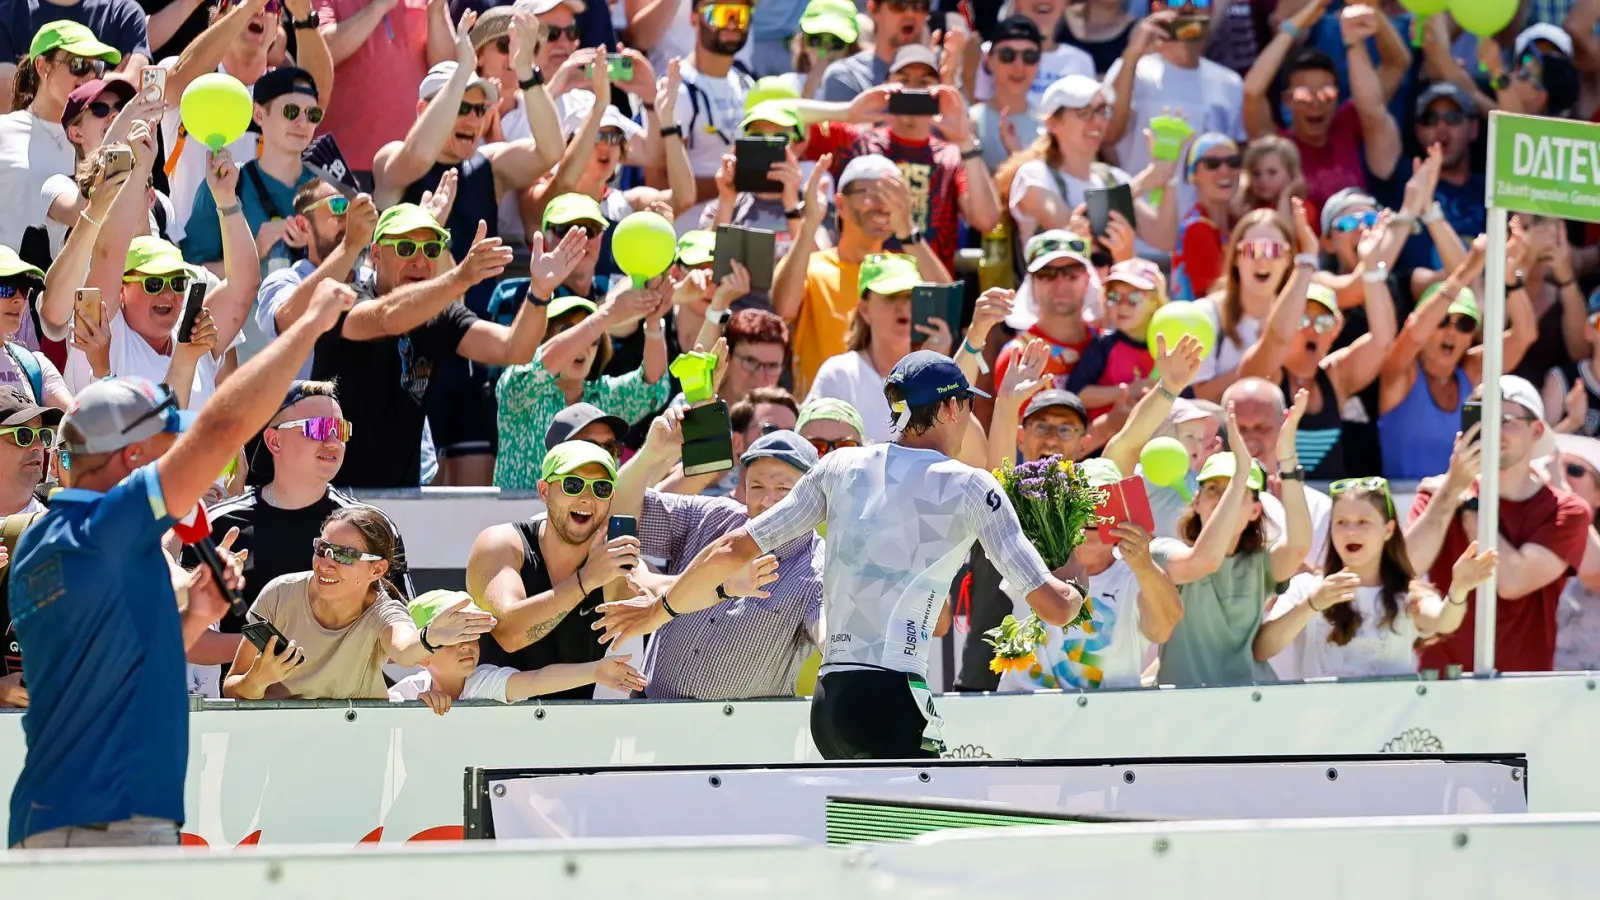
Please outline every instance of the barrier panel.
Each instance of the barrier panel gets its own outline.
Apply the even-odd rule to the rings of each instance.
[[[462,835],[462,777],[469,766],[588,768],[610,764],[712,765],[817,760],[809,737],[807,700],[737,702],[640,702],[459,705],[442,718],[417,705],[265,703],[246,709],[221,701],[192,714],[185,829],[193,841],[221,849],[241,844],[393,842]],[[1600,779],[1594,776],[1595,747],[1600,747],[1600,693],[1591,674],[1564,674],[1439,681],[1325,682],[1221,688],[1106,691],[1093,694],[947,695],[937,700],[952,758],[1112,758],[1198,756],[1301,756],[1395,752],[1523,755],[1537,776],[1528,785],[1529,810],[1536,812],[1600,811]],[[24,758],[21,713],[0,713],[0,784],[12,784]]]

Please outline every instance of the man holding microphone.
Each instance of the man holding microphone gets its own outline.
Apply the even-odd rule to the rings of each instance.
[[[68,488],[54,495],[50,511],[21,536],[11,569],[11,604],[31,705],[23,720],[28,755],[11,797],[8,845],[27,849],[96,846],[176,846],[184,811],[184,786],[189,740],[185,649],[227,611],[225,595],[207,568],[176,574],[160,543],[168,530],[197,503],[242,444],[267,423],[317,338],[335,324],[356,298],[351,288],[328,280],[319,286],[306,314],[221,386],[198,413],[183,411],[169,389],[132,377],[98,381],[80,393],[62,425],[60,445]],[[231,587],[241,581],[238,564],[224,552]]]

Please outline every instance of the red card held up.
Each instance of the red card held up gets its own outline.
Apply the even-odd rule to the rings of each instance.
[[[1101,489],[1107,493],[1107,498],[1096,511],[1099,523],[1098,533],[1103,544],[1114,544],[1117,540],[1112,531],[1117,525],[1127,521],[1132,521],[1150,533],[1154,533],[1154,521],[1143,477],[1135,475]]]

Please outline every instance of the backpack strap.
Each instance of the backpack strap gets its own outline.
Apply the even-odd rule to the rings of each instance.
[[[0,526],[0,545],[5,548],[7,555],[6,563],[0,566],[0,572],[9,567],[10,560],[15,553],[16,547],[22,533],[45,513],[39,512],[19,513],[4,517],[3,522]]]
[[[26,376],[32,391],[32,398],[35,403],[43,404],[43,377],[42,368],[33,352],[24,346],[15,342],[7,341],[5,345],[6,352],[10,355],[17,366]]]

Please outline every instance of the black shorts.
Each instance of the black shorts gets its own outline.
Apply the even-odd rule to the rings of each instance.
[[[923,733],[929,723],[910,689],[911,676],[903,672],[887,670],[860,670],[828,673],[819,678],[810,710],[810,726],[814,742],[825,759],[915,759],[938,758],[938,752],[924,748]]]
[[[496,411],[492,403],[492,387],[487,384],[487,375],[484,366],[470,364],[458,356],[437,363],[425,407],[435,448],[440,459],[494,453],[497,441]]]

